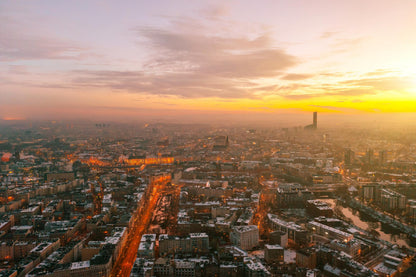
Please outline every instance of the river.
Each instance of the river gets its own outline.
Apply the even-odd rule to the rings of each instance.
[[[408,241],[406,239],[406,235],[397,233],[396,234],[392,234],[384,232],[381,227],[379,222],[364,221],[364,220],[360,215],[359,211],[351,209],[350,207],[345,207],[336,203],[337,201],[334,199],[319,199],[326,202],[333,208],[337,207],[342,213],[345,217],[350,219],[354,225],[364,230],[370,230],[372,229],[376,231],[380,234],[379,238],[381,239],[400,246],[404,246],[410,248]]]

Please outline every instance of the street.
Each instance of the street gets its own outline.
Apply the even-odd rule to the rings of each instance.
[[[148,199],[144,199],[134,215],[134,220],[132,228],[129,231],[128,238],[122,249],[119,257],[115,263],[112,271],[111,276],[124,277],[129,276],[137,255],[137,250],[140,243],[141,237],[147,230],[151,221],[155,207],[167,184],[171,180],[163,178],[155,181],[149,185],[150,191],[143,197],[148,197]]]

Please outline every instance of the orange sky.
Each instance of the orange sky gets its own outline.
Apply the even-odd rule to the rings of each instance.
[[[127,1],[122,5],[117,1],[73,1],[62,3],[54,1],[1,1],[0,6],[0,19],[4,26],[0,30],[0,118],[7,118],[119,118],[144,115],[161,119],[200,113],[294,114],[315,111],[323,113],[354,114],[416,112],[416,20],[416,1],[410,1],[273,1],[249,1],[156,1],[149,2]]]

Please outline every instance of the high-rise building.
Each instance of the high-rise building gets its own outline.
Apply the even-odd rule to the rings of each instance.
[[[309,130],[316,130],[317,128],[317,112],[313,112],[313,123],[304,127],[304,129]]]
[[[407,197],[406,196],[399,193],[390,189],[381,189],[380,196],[380,202],[382,207],[386,210],[387,210],[391,211],[396,209],[403,210],[406,208],[407,201]]]
[[[379,188],[377,184],[363,184],[361,188],[361,198],[362,196],[365,200],[369,200],[376,201],[378,197],[377,197],[379,193]]]
[[[355,155],[354,151],[353,151],[350,149],[346,149],[345,152],[344,157],[344,161],[345,165],[351,165],[353,164],[355,159]]]

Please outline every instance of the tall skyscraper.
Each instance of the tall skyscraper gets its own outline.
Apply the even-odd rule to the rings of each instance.
[[[304,127],[304,129],[311,130],[316,130],[317,128],[317,112],[313,112],[313,124],[308,125]]]

